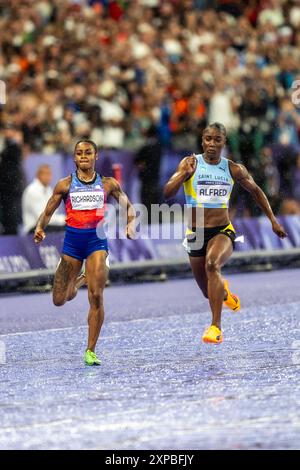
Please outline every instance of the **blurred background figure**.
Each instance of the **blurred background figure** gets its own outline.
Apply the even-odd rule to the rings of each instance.
[[[23,187],[22,154],[22,133],[12,123],[7,123],[4,128],[1,138],[0,165],[0,218],[2,229],[2,234],[7,235],[16,235],[18,232],[18,227],[21,222],[21,199]]]
[[[50,184],[52,180],[52,171],[50,165],[44,164],[38,168],[35,179],[26,187],[22,196],[22,207],[23,229],[23,233],[33,233],[38,219],[44,209],[46,204],[51,196],[53,190]],[[48,231],[52,232],[64,230],[65,224],[65,215],[56,210],[52,217],[48,227]]]
[[[160,142],[157,137],[155,127],[151,127],[147,132],[147,140],[137,153],[135,162],[139,170],[139,175],[141,183],[141,202],[146,206],[148,213],[148,220],[150,224],[151,208],[151,204],[159,204],[161,199],[160,178],[160,168],[162,152],[162,147]]]
[[[280,215],[300,215],[300,206],[299,202],[293,199],[284,199],[281,204],[280,207],[280,212],[279,210]]]

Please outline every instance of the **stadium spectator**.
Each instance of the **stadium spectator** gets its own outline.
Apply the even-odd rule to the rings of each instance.
[[[23,229],[23,233],[33,233],[39,217],[52,194],[53,190],[50,184],[52,180],[52,171],[50,165],[44,164],[38,167],[35,179],[25,188],[22,197],[22,207]],[[58,209],[52,217],[48,227],[48,231],[54,231],[64,230],[65,226],[65,214],[58,213]]]
[[[151,204],[159,204],[161,199],[159,183],[159,177],[162,151],[161,144],[157,138],[154,126],[153,127],[147,131],[147,140],[136,156],[135,162],[138,167],[141,181],[141,201],[146,206],[148,213],[148,220],[150,224]]]
[[[22,156],[22,134],[12,123],[7,123],[3,132],[2,150],[0,154],[0,174],[2,175],[0,179],[0,210],[2,230],[4,235],[16,235],[18,232],[18,228],[21,222],[21,198],[23,187]]]

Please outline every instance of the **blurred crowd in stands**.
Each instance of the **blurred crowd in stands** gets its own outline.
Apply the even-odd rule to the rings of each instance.
[[[244,163],[264,190],[276,212],[300,213],[300,107],[296,105],[297,89],[294,82],[300,78],[300,0],[70,0],[0,0],[0,78],[6,85],[7,102],[1,108],[0,118],[2,151],[6,144],[5,128],[14,129],[24,157],[30,153],[71,153],[75,142],[82,137],[92,138],[100,148],[127,149],[137,153],[137,163],[151,175],[151,166],[160,167],[151,158],[142,160],[140,152],[150,139],[155,147],[184,154],[201,150],[200,133],[209,122],[220,121],[226,126],[228,133],[227,154],[236,161]],[[247,195],[236,190],[232,205],[237,215],[259,215],[259,211]],[[162,154],[157,149],[157,159]]]

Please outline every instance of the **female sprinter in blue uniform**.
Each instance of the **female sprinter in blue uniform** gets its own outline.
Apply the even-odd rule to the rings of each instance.
[[[212,325],[203,333],[202,340],[208,343],[222,343],[221,316],[223,302],[234,311],[240,310],[240,301],[238,297],[230,292],[227,281],[221,278],[221,268],[232,254],[235,237],[235,230],[229,219],[228,209],[230,196],[234,182],[237,182],[252,195],[254,199],[269,219],[275,234],[281,238],[286,237],[286,233],[275,217],[265,194],[255,182],[244,166],[221,157],[221,152],[226,142],[226,128],[221,124],[215,123],[208,126],[204,131],[202,136],[203,154],[188,156],[181,161],[176,172],[165,185],[164,194],[166,198],[172,198],[178,191],[183,183],[187,206],[192,208],[191,218],[188,224],[185,242],[193,274],[198,285],[209,302],[212,313]]]
[[[127,223],[126,234],[129,239],[134,237],[134,212],[133,207],[117,181],[113,178],[102,177],[95,172],[95,163],[98,158],[96,145],[92,141],[82,140],[75,145],[74,158],[77,169],[73,174],[59,181],[56,186],[52,195],[38,220],[34,235],[34,242],[41,243],[45,237],[45,230],[54,212],[64,199],[66,210],[66,230],[61,259],[55,274],[53,289],[53,303],[57,306],[61,306],[76,296],[79,287],[87,282],[90,307],[88,317],[88,342],[87,349],[84,355],[84,360],[87,365],[100,365],[100,361],[95,354],[96,345],[104,318],[103,293],[107,277],[106,259],[108,254],[108,244],[103,230],[105,203],[108,195],[113,196],[119,203],[121,207],[127,209]],[[79,276],[84,259],[86,259],[85,275]]]

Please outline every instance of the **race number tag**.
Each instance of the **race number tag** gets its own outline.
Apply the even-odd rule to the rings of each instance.
[[[231,186],[225,182],[201,181],[199,181],[197,185],[197,199],[198,203],[205,204],[205,203],[210,204],[227,204],[228,200],[230,194]]]
[[[83,191],[72,192],[70,195],[72,209],[77,210],[90,210],[99,209],[103,208],[104,204],[104,191],[88,191]]]

